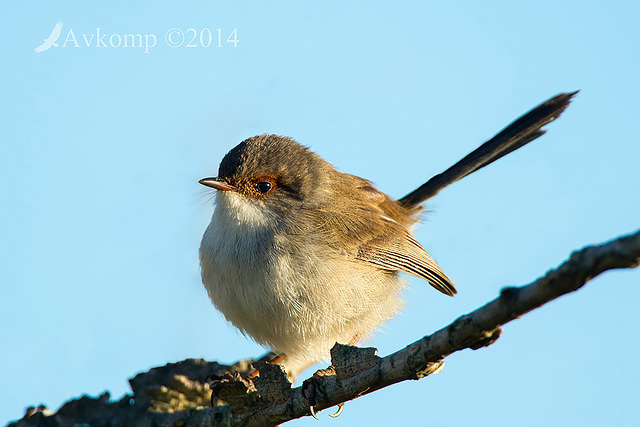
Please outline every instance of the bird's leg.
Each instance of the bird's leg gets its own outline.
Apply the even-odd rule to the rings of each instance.
[[[316,404],[316,394],[317,380],[322,377],[336,374],[335,367],[331,365],[327,368],[316,371],[312,377],[304,381],[302,387],[303,396],[309,401],[311,415],[318,420],[314,407]],[[344,403],[337,404],[338,409],[334,414],[330,414],[331,417],[336,418],[342,413],[344,407]],[[354,346],[360,341],[360,334],[356,334],[349,342],[348,345]]]
[[[348,345],[352,346],[356,346],[360,340],[361,339],[361,335],[360,334],[356,334],[351,340],[348,344]]]
[[[303,396],[308,400],[311,414],[315,419],[318,419],[314,407],[316,404],[317,380],[322,377],[325,376],[335,375],[335,369],[333,365],[332,365],[327,368],[318,370],[314,373],[312,377],[304,381],[302,387],[302,392]],[[338,411],[331,416],[337,417],[342,411],[342,406],[345,404],[340,404]]]
[[[220,389],[222,388],[223,384],[227,384],[232,382],[241,381],[245,383],[248,388],[255,388],[252,383],[251,379],[244,380],[237,370],[232,374],[227,372],[222,375],[216,374],[212,374],[206,377],[204,381],[209,387],[212,392],[211,397],[211,406],[215,407],[216,398],[220,393]]]
[[[267,362],[273,364],[278,364],[287,358],[287,355],[284,353],[280,353],[276,355],[272,358],[272,359]],[[248,374],[246,378],[250,379],[254,378],[259,375],[259,371],[255,368],[253,371]]]
[[[254,369],[243,377],[237,370],[232,374],[228,372],[222,375],[214,374],[208,376],[204,382],[209,385],[212,392],[211,399],[211,406],[214,407],[216,398],[219,394],[221,387],[225,384],[233,382],[242,382],[249,389],[255,389],[253,382],[253,378],[260,375],[258,369]],[[280,353],[267,362],[276,364],[279,363],[287,357],[285,353]]]

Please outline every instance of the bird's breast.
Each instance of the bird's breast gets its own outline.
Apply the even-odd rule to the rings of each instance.
[[[348,342],[356,335],[366,334],[397,311],[400,304],[397,294],[401,287],[396,274],[354,261],[320,239],[311,239],[299,230],[294,234],[278,228],[268,215],[254,206],[248,207],[224,193],[225,197],[218,197],[216,209],[202,240],[200,251],[202,280],[214,305],[235,326],[258,342],[288,354],[325,355],[335,341]]]

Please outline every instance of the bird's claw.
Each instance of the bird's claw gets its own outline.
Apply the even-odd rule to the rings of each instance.
[[[315,409],[316,401],[316,383],[317,379],[328,374],[332,374],[333,367],[328,368],[330,369],[322,370],[318,371],[314,376],[303,382],[302,389],[303,396],[308,400],[310,413],[313,418],[318,419]],[[344,407],[344,403],[338,404],[338,410],[334,414],[330,414],[330,417],[337,418],[342,412]]]
[[[216,397],[220,390],[221,385],[219,381],[214,384],[210,384],[209,386],[211,391],[212,392],[210,401],[212,409],[213,408],[215,407],[215,403]]]
[[[314,407],[316,403],[316,385],[315,383],[316,377],[311,377],[313,378],[308,379],[303,382],[302,389],[302,393],[304,398],[306,398],[309,403],[309,405],[311,416],[317,420],[318,418],[315,411]]]
[[[208,384],[211,391],[211,406],[215,408],[215,402],[223,383],[227,382],[226,383],[234,381],[241,381],[246,383],[250,379],[244,380],[237,370],[232,374],[228,372],[222,375],[214,374],[209,375],[205,378],[204,383]]]
[[[341,403],[336,406],[338,406],[338,410],[334,413],[333,414],[329,414],[330,417],[335,418],[339,417],[340,416],[342,412],[344,407],[344,403]],[[309,405],[311,416],[317,420],[319,420],[317,416],[313,405]]]
[[[228,381],[234,378],[230,373],[225,373],[224,375],[212,374],[205,378],[204,383],[208,385],[212,393],[210,401],[212,407],[215,407],[215,402],[216,398],[219,393],[221,386],[221,384],[224,380]]]
[[[344,407],[344,403],[341,403],[336,406],[338,406],[338,410],[333,414],[329,414],[330,417],[335,418],[336,418],[340,416],[342,412]]]
[[[310,405],[310,410],[311,416],[317,420],[319,420],[315,412],[314,407],[313,405]]]

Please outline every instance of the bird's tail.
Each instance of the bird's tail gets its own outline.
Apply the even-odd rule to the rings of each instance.
[[[556,119],[568,106],[571,100],[579,91],[559,94],[536,107],[513,122],[491,139],[483,144],[445,171],[433,177],[417,189],[397,201],[406,208],[412,208],[435,196],[440,190],[536,139],[545,133],[541,128]]]

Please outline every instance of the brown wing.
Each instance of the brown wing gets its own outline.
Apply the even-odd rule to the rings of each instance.
[[[339,248],[346,251],[346,255],[358,262],[365,262],[386,270],[403,272],[426,279],[432,287],[447,295],[453,295],[457,292],[451,281],[426,251],[412,236],[407,227],[415,222],[418,210],[405,208],[385,194],[374,188],[369,181],[352,175],[342,174],[343,185],[350,187],[350,200],[335,204],[323,212],[321,229],[327,243],[335,242]],[[340,205],[350,205],[352,215],[345,215]],[[357,216],[352,214],[358,212]]]
[[[356,260],[370,263],[388,270],[398,270],[427,280],[432,287],[446,295],[453,296],[457,292],[451,281],[433,259],[405,228],[396,223],[389,232],[374,240],[362,244],[358,249]]]

